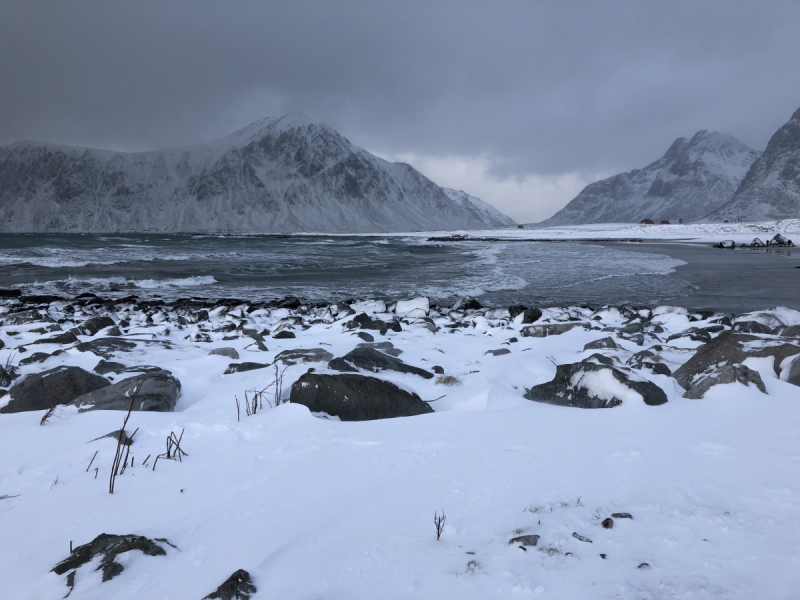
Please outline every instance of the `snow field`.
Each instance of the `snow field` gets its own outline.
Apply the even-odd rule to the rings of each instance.
[[[715,386],[703,400],[686,400],[673,378],[636,371],[663,388],[670,402],[653,408],[632,397],[614,409],[582,410],[530,402],[521,397],[526,388],[551,380],[557,364],[585,359],[584,345],[610,333],[579,328],[548,338],[521,338],[518,324],[475,317],[475,328],[444,329],[449,320],[431,313],[440,329],[435,335],[418,321],[376,338],[403,350],[401,361],[428,369],[437,364],[462,381],[451,388],[411,375],[383,371],[378,375],[433,401],[434,414],[370,422],[341,422],[313,416],[304,406],[286,404],[237,420],[234,397],[272,382],[273,368],[222,376],[231,359],[206,354],[213,347],[236,347],[242,361],[270,362],[281,349],[322,347],[340,357],[361,341],[338,322],[296,331],[297,339],[266,339],[270,352],[255,351],[247,338],[196,345],[183,339],[189,332],[168,324],[130,329],[172,341],[173,349],[139,349],[114,358],[126,364],[152,364],[171,370],[184,386],[174,413],[133,413],[128,429],[139,428],[131,448],[136,464],[117,479],[115,494],[108,494],[108,476],[117,443],[112,439],[92,440],[120,427],[124,414],[108,410],[79,414],[61,407],[45,426],[39,426],[42,412],[0,414],[0,495],[15,496],[0,500],[0,598],[38,600],[65,596],[65,579],[48,571],[68,554],[70,540],[79,546],[102,532],[164,537],[179,548],[162,557],[123,556],[124,573],[104,584],[90,566],[78,570],[73,598],[203,598],[237,568],[249,570],[259,591],[253,598],[315,599],[320,598],[793,598],[800,582],[798,528],[800,524],[800,417],[798,388],[778,379],[769,360],[746,363],[761,374],[769,394],[738,384]],[[163,452],[166,435],[183,430],[184,462],[159,460],[155,471],[140,466],[145,457]],[[42,364],[21,367],[25,374],[69,363],[91,371],[100,357],[71,350]],[[13,346],[35,338],[30,326],[1,327],[3,363]],[[674,371],[699,344],[680,337],[661,353]],[[660,315],[669,334],[700,324],[674,310]],[[284,399],[292,382],[310,367],[326,373],[325,363],[290,366],[284,375]],[[258,326],[274,329],[286,309],[249,314]],[[541,535],[538,545],[523,550],[507,541],[525,533]],[[643,348],[619,339],[621,349],[602,352],[623,359]],[[443,509],[447,516],[445,532],[437,543],[432,514]],[[630,512],[634,519],[616,519],[610,531],[599,524],[613,512]],[[797,319],[796,311],[775,312],[782,321]],[[564,319],[563,311],[549,310],[542,319]],[[495,357],[484,352],[509,347],[511,354]],[[607,324],[619,325],[619,315],[610,309]],[[593,540],[591,544],[572,537],[573,532]],[[30,347],[51,353],[56,346]]]

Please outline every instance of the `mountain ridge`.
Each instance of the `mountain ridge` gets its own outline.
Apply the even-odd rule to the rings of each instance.
[[[677,137],[662,157],[643,168],[621,173],[588,185],[571,201],[553,216],[537,225],[541,227],[609,222],[637,222],[644,219],[676,221],[680,219],[687,221],[698,219],[726,203],[735,192],[750,166],[760,154],[729,135],[701,130],[689,138]]]
[[[510,227],[515,222],[495,209],[488,211],[474,203],[454,201],[443,189],[407,164],[388,162],[355,145],[333,128],[298,113],[261,120],[220,139],[198,145],[131,153],[34,142],[18,142],[0,147],[0,232],[98,232],[289,233],[297,232],[358,233]]]

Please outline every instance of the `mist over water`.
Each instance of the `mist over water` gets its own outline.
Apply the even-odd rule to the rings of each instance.
[[[131,295],[169,299],[184,297],[266,299],[294,295],[315,301],[367,298],[398,299],[424,294],[445,303],[468,293],[488,305],[529,304],[596,304],[626,302],[651,304],[680,299],[695,288],[689,283],[666,276],[684,262],[661,254],[634,252],[580,243],[429,242],[419,238],[385,238],[302,236],[285,237],[222,237],[159,235],[4,235],[0,241],[0,287],[22,289],[24,293],[73,295],[88,292],[111,297]]]

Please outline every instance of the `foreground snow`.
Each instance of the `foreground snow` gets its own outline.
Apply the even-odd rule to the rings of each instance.
[[[439,598],[795,598],[800,580],[800,496],[799,388],[778,379],[769,360],[748,362],[762,377],[768,394],[738,383],[717,386],[702,400],[685,400],[674,378],[641,372],[665,391],[670,402],[657,407],[630,400],[613,409],[581,410],[523,400],[524,389],[553,379],[556,364],[577,362],[596,351],[583,351],[584,344],[610,335],[599,327],[621,325],[620,313],[581,311],[545,310],[541,321],[583,318],[596,326],[539,339],[520,336],[521,324],[490,313],[472,317],[472,327],[446,329],[452,320],[434,309],[435,334],[425,321],[409,318],[402,332],[371,333],[403,350],[402,361],[428,369],[437,364],[463,383],[450,388],[416,376],[384,371],[378,375],[431,401],[435,414],[368,422],[341,422],[312,415],[304,406],[285,404],[237,420],[235,400],[272,382],[273,369],[222,375],[230,362],[271,362],[281,349],[321,347],[340,357],[361,341],[337,321],[296,328],[297,339],[265,339],[270,351],[259,351],[248,337],[222,341],[223,333],[211,333],[211,344],[185,341],[199,326],[179,326],[157,313],[151,326],[133,320],[126,338],[149,336],[171,341],[173,348],[136,350],[113,359],[131,365],[153,364],[169,370],[184,384],[175,413],[133,413],[128,429],[140,428],[131,449],[136,464],[117,479],[115,494],[108,494],[108,477],[117,441],[93,440],[122,426],[123,413],[61,408],[41,427],[42,412],[0,414],[0,498],[0,564],[1,598],[60,599],[67,591],[63,578],[48,571],[70,551],[103,532],[167,538],[174,546],[165,557],[123,556],[124,573],[106,583],[90,567],[79,570],[71,598],[203,598],[239,567],[250,571],[259,590],[254,598],[310,599]],[[294,313],[285,309],[246,311],[211,311],[212,325],[246,318],[249,326],[272,329]],[[92,371],[100,357],[70,350],[20,370],[23,375],[69,363]],[[163,452],[167,434],[183,430],[184,462],[160,460],[155,471],[140,466],[145,457]],[[38,338],[31,326],[0,327],[3,364],[14,347]],[[701,344],[679,337],[661,353],[673,372]],[[663,309],[657,317],[667,335],[700,325],[682,311]],[[290,366],[284,376],[283,394],[310,367],[326,373],[325,363]],[[800,313],[784,309],[754,318],[789,325],[800,323]],[[602,352],[623,361],[643,348],[627,340],[616,340],[621,349]],[[538,546],[523,550],[508,540],[524,533],[541,535]],[[443,509],[448,517],[441,540],[436,540],[432,516]],[[216,347],[235,347],[241,360],[207,355]],[[630,512],[634,519],[615,519],[614,529],[603,529],[601,521],[615,512]],[[419,300],[401,307],[410,315],[431,309]],[[385,305],[364,302],[358,310],[385,310]],[[59,347],[42,344],[28,350],[51,352]],[[485,352],[503,347],[512,352],[498,357]]]

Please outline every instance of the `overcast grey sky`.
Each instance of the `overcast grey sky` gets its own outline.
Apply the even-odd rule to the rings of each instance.
[[[329,123],[356,144],[386,158],[409,162],[436,182],[476,194],[522,222],[547,218],[595,178],[643,166],[662,155],[674,139],[704,129],[726,132],[759,150],[800,105],[800,2],[671,1],[589,2],[458,2],[414,1],[170,2],[8,2],[0,0],[0,144],[25,139],[125,150],[144,150],[203,142],[218,138],[260,118],[297,110]]]

